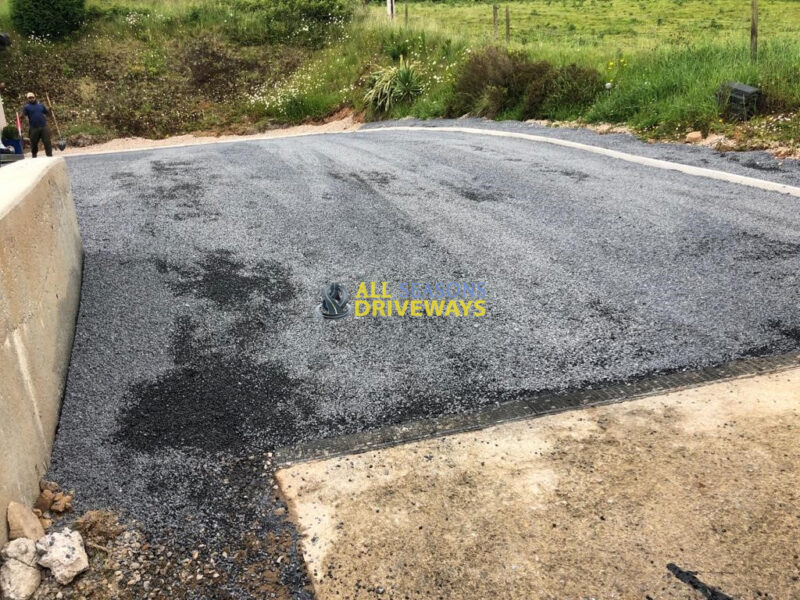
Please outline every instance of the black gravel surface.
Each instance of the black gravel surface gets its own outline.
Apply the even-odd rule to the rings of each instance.
[[[468,411],[548,390],[565,390],[800,349],[800,199],[636,165],[583,152],[528,141],[443,132],[386,132],[318,136],[69,158],[68,162],[86,250],[83,292],[75,344],[50,477],[77,491],[78,508],[111,507],[138,521],[149,535],[183,545],[233,546],[247,536],[290,535],[289,559],[281,563],[279,582],[297,598],[308,595],[293,529],[273,513],[278,506],[265,456],[275,448],[421,418]],[[487,314],[484,318],[349,318],[334,322],[314,317],[323,284],[342,281],[353,294],[358,281],[485,282]],[[512,130],[576,137],[585,142],[792,183],[800,181],[794,163],[778,163],[766,155],[733,158],[694,148],[648,146],[630,138],[496,123]],[[225,583],[192,590],[195,597],[266,597],[245,584],[254,570],[231,559]],[[459,121],[459,125],[486,127],[483,122]],[[750,159],[771,166],[748,166]]]
[[[398,121],[373,122],[365,125],[364,129],[377,129],[397,127],[424,127],[429,129],[445,127],[464,127],[474,129],[486,129],[522,133],[572,141],[641,156],[727,172],[796,186],[800,186],[800,160],[777,158],[767,151],[720,152],[701,146],[667,142],[644,143],[634,135],[621,133],[600,134],[584,128],[555,127],[520,121],[496,121],[472,118],[423,120],[408,118]]]

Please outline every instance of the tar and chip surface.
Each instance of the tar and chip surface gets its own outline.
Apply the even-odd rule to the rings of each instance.
[[[452,133],[382,132],[250,142],[69,159],[69,166],[86,252],[82,303],[51,476],[75,491],[84,507],[115,506],[156,535],[221,544],[260,522],[261,533],[289,525],[262,516],[275,501],[257,458],[275,448],[430,416],[470,411],[508,400],[534,398],[537,391],[574,388],[725,362],[741,357],[793,351],[800,347],[800,215],[796,198],[629,164],[572,150],[523,141]],[[354,290],[359,281],[484,281],[488,292],[486,317],[457,319],[367,318],[328,322],[313,317],[321,286],[335,280]],[[698,164],[794,183],[798,175],[763,155],[750,155],[751,166],[736,164],[709,151],[652,148],[621,137],[622,149],[660,152]],[[295,551],[286,575],[287,585],[303,586]]]

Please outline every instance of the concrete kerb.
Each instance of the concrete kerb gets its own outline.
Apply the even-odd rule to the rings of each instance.
[[[65,162],[61,157],[22,161],[0,169],[0,263],[0,522],[0,545],[7,540],[5,510],[10,500],[31,504],[39,492],[38,483],[48,468],[70,356],[80,295],[83,249]]]

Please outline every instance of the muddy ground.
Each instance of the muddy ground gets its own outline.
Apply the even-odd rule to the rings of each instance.
[[[388,449],[289,467],[277,474],[304,535],[303,547],[319,599],[569,599],[794,599],[800,597],[800,369],[773,375],[739,380],[611,406],[566,413]]]

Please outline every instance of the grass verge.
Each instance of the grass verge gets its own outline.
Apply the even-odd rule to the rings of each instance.
[[[349,8],[339,0],[326,0],[327,13],[309,7],[288,11],[277,26],[271,17],[274,5],[257,0],[170,0],[96,0],[90,4],[91,21],[81,32],[62,42],[17,37],[0,64],[0,79],[7,83],[6,105],[20,103],[27,88],[50,92],[60,109],[64,127],[88,140],[126,134],[156,137],[189,132],[250,133],[277,125],[324,118],[346,107],[365,114],[367,119],[460,116],[460,111],[501,119],[538,118],[626,124],[647,137],[680,138],[689,130],[727,134],[752,147],[780,143],[794,147],[800,136],[800,39],[791,34],[800,24],[797,0],[779,0],[761,9],[762,40],[757,64],[750,61],[747,31],[749,12],[732,0],[659,0],[625,4],[612,0],[527,0],[510,3],[511,43],[494,39],[490,2],[399,4],[396,22],[386,23],[384,7],[371,4],[356,10],[355,20],[347,22]],[[728,79],[754,85],[764,90],[763,115],[743,125],[723,120],[713,92]],[[409,89],[384,103],[373,102],[377,80],[388,89]],[[506,77],[488,71],[500,67],[501,55],[514,56],[516,64]],[[8,28],[8,0],[0,0],[0,28]],[[478,65],[498,45],[494,66]],[[523,86],[512,75],[521,69],[526,73]],[[499,37],[504,37],[503,13],[500,9]]]

